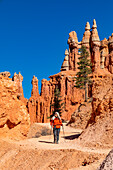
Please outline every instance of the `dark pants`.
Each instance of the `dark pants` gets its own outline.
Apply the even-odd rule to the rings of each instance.
[[[59,139],[60,128],[53,127],[55,128],[53,128],[54,138],[54,143],[58,143]]]

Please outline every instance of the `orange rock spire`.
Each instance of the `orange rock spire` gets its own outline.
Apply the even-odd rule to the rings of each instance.
[[[68,57],[69,53],[67,49],[65,51],[65,58],[61,67],[61,71],[68,71],[69,69],[69,55]]]
[[[39,96],[38,85],[38,81],[37,77],[33,76],[32,83],[33,88],[32,89],[31,96],[38,97]]]
[[[77,35],[75,31],[73,31],[69,33],[69,37],[68,42],[69,46],[76,47],[78,44],[78,40]]]
[[[100,50],[100,67],[102,70],[105,66],[105,59],[108,54],[108,41],[105,37],[104,40],[101,41]]]
[[[82,43],[81,41],[82,45],[86,46],[86,47],[88,51],[90,56],[90,34],[91,36],[90,30],[90,26],[89,22],[87,22],[85,28],[85,30],[82,41]]]
[[[111,73],[113,74],[113,32],[112,35],[109,37],[108,42],[109,54],[106,58],[106,60],[105,64],[107,68],[110,72]]]
[[[95,19],[94,18],[93,23],[91,35],[91,49],[92,55],[91,53],[92,57],[91,56],[92,63],[92,71],[97,71],[100,67],[100,40],[98,34],[97,27]]]
[[[94,42],[100,46],[100,40],[98,34],[96,22],[95,18],[93,21],[92,31],[91,36],[91,41]]]
[[[68,41],[69,47],[69,70],[71,70],[76,71],[77,69],[77,64],[78,58],[77,60],[78,56],[78,40],[77,35],[75,31],[73,31],[69,33],[69,37]]]

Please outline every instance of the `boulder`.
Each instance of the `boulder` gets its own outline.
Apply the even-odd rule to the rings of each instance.
[[[112,170],[113,168],[113,148],[106,157],[105,159],[97,170]]]

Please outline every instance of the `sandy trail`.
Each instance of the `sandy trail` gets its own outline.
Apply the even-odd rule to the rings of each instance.
[[[53,144],[53,135],[46,136],[42,136],[38,138],[32,138],[24,140],[18,141],[13,141],[5,138],[1,140],[4,144],[0,152],[0,166],[1,166],[0,170],[17,170],[15,169],[22,170],[53,170],[69,170],[67,169],[74,170],[96,170],[96,169],[102,161],[107,154],[109,153],[110,149],[100,149],[84,147],[78,143],[78,138],[82,131],[81,129],[75,129],[70,127],[66,127],[64,123],[65,136],[63,133],[62,128],[61,131],[60,136],[60,140],[59,144]],[[91,164],[86,166],[82,166],[82,163],[86,158],[88,161],[93,160]],[[50,125],[48,124],[40,124],[44,126],[50,127]]]
[[[13,142],[14,143],[26,149],[28,148],[35,149],[50,150],[67,149],[73,149],[85,152],[99,153],[104,154],[108,154],[111,149],[101,149],[85,147],[79,144],[77,140],[79,136],[82,132],[82,130],[81,129],[77,129],[70,127],[66,126],[66,124],[64,124],[64,132],[63,134],[63,129],[61,128],[59,143],[60,144],[54,144],[53,141],[53,135],[43,136],[42,136],[38,138],[32,138],[24,140],[18,142],[18,141]],[[42,125],[50,128],[50,125],[47,123],[43,123],[45,124],[40,124]],[[12,142],[11,140],[8,140],[9,143],[13,143]]]

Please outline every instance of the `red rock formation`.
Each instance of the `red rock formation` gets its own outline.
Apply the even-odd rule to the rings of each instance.
[[[113,75],[113,32],[112,35],[109,37],[108,41],[109,53],[107,57],[106,58],[106,63],[105,64],[110,73],[112,73]]]
[[[31,123],[38,122],[49,122],[49,119],[47,119],[50,115],[50,93],[49,89],[50,91],[50,86],[48,81],[44,79],[42,81],[42,86],[41,95],[39,95],[38,88],[38,80],[34,75],[32,81],[33,89],[32,87],[31,97],[28,102],[28,110],[30,114],[30,117]]]
[[[8,78],[9,77],[11,76],[10,72],[6,71],[4,72],[0,72],[0,76],[1,75]]]
[[[92,109],[91,98],[87,103],[85,102],[80,103],[80,105],[78,107],[71,116],[71,117],[70,121],[66,124],[69,126],[74,127],[77,129],[77,128],[80,129],[85,129],[90,118],[91,117]]]
[[[94,71],[92,75],[93,79],[92,92],[92,99],[93,97],[92,106],[92,110],[91,117],[88,122],[87,125],[87,129],[82,134],[80,138],[80,142],[82,143],[83,142],[85,146],[89,146],[104,147],[112,147],[113,139],[113,113],[113,81],[112,83],[113,77],[113,32],[112,34],[107,41],[106,37],[105,39],[101,41],[100,45],[100,67],[98,61],[97,63],[95,62],[93,63],[94,69],[93,68]],[[98,54],[96,58],[98,58],[99,56],[99,45],[98,43],[96,54]],[[95,41],[99,42],[98,35],[96,40]]]
[[[32,81],[33,88],[31,94],[31,96],[34,96],[35,98],[39,97],[38,84],[38,80],[34,75]]]
[[[90,29],[90,25],[88,21],[86,24],[85,30],[81,44],[84,45],[89,53],[90,56],[90,38],[91,34]]]
[[[98,77],[95,77],[95,74],[93,78],[94,80],[92,88],[92,95],[93,99],[92,106],[92,112],[91,121],[90,119],[89,124],[93,122],[96,122],[97,120],[100,116],[101,115],[102,117],[102,114],[105,115],[105,113],[109,112],[110,107],[109,104],[110,106],[110,101],[112,97],[112,76],[108,71],[104,70],[98,73]]]
[[[62,114],[62,118],[66,120],[70,119],[71,115],[76,109],[81,102],[84,101],[84,90],[76,89],[75,84],[75,77],[78,70],[78,66],[77,64],[79,55],[80,55],[78,51],[81,47],[82,45],[86,46],[88,52],[91,60],[92,64],[93,77],[97,78],[100,74],[100,79],[107,71],[108,75],[113,72],[113,34],[109,37],[108,41],[107,39],[100,41],[98,34],[96,22],[94,19],[93,22],[92,30],[90,30],[90,25],[88,21],[86,24],[85,31],[81,42],[78,42],[78,40],[77,35],[75,31],[70,32],[68,42],[69,46],[69,50],[65,50],[65,57],[63,63],[61,67],[61,71],[57,74],[50,76],[50,80],[48,81],[44,79],[42,80],[41,95],[39,95],[38,90],[38,81],[36,77],[33,78],[32,83],[33,87],[31,97],[29,100],[28,105],[29,112],[31,116],[31,122],[46,122],[50,121],[46,118],[53,112],[53,108],[51,106],[54,100],[54,91],[56,87],[57,86],[60,90],[63,102],[65,103],[65,108]],[[94,90],[92,92],[92,88],[89,88],[89,97],[91,97]]]
[[[78,55],[78,39],[75,31],[73,31],[69,33],[69,37],[68,41],[69,47],[69,70],[71,70],[76,71],[77,69]]]
[[[33,83],[32,95],[30,99],[29,98],[28,107],[29,111],[31,120],[31,123],[38,122],[49,122],[49,119],[47,119],[53,111],[53,107],[50,105],[53,103],[54,99],[54,91],[56,86],[58,86],[60,90],[62,98],[62,100],[65,104],[65,109],[62,114],[62,118],[66,119],[64,120],[69,120],[71,116],[71,115],[77,106],[77,104],[84,100],[84,91],[82,90],[76,89],[75,84],[74,77],[75,79],[75,71],[71,71],[71,70],[69,71],[63,71],[55,75],[51,76],[50,77],[50,81],[48,81],[44,79],[42,80],[41,95],[37,97],[33,92],[36,87],[38,87],[38,83],[37,85]],[[34,77],[33,80],[32,82],[34,82]],[[36,82],[38,82],[37,80]],[[35,78],[36,80],[36,77]]]
[[[69,59],[68,54],[69,56],[68,50],[66,48],[65,54],[65,58],[63,63],[61,67],[61,71],[68,71],[69,69]]]
[[[62,113],[62,118],[65,120],[69,120],[72,114],[84,100],[84,90],[77,89],[75,86],[75,77],[78,70],[77,62],[79,55],[78,51],[81,45],[85,45],[89,52],[92,64],[92,70],[93,72],[91,76],[93,79],[93,84],[91,90],[89,94],[93,97],[92,106],[92,110],[91,117],[89,121],[85,119],[85,115],[80,114],[77,126],[78,127],[80,121],[81,124],[81,117],[84,121],[83,128],[87,125],[87,130],[82,134],[81,139],[82,140],[89,145],[89,143],[94,144],[98,141],[100,143],[111,144],[112,146],[113,140],[113,123],[113,86],[112,82],[113,76],[113,34],[108,38],[110,39],[105,39],[100,42],[97,29],[96,21],[94,19],[93,24],[91,32],[89,23],[86,24],[85,31],[82,41],[78,43],[76,32],[72,31],[69,35],[68,43],[70,49],[65,51],[65,58],[63,63],[61,67],[61,71],[57,74],[51,76],[49,81],[42,79],[41,94],[39,94],[38,87],[38,80],[34,75],[32,81],[32,86],[33,86],[30,99],[28,101],[24,98],[22,84],[23,78],[21,74],[14,74],[13,80],[9,78],[10,74],[9,72],[5,72],[0,73],[0,132],[2,135],[7,134],[10,130],[14,129],[21,134],[26,135],[29,127],[30,123],[39,122],[49,122],[49,119],[46,119],[52,114],[53,110],[52,106],[54,99],[54,91],[57,86],[61,92],[62,100],[65,104],[65,108]],[[100,137],[100,125],[102,128]],[[75,120],[78,120],[76,118],[77,114],[75,114]],[[88,117],[90,117],[88,109]],[[96,134],[94,133],[96,129]]]
[[[68,70],[70,71],[64,71],[57,74],[53,76],[50,76],[51,82],[51,83],[53,86],[53,93],[56,85],[57,85],[60,90],[63,102],[65,103],[65,109],[62,114],[62,118],[66,120],[69,120],[71,116],[71,115],[76,107],[77,107],[77,104],[84,100],[84,91],[82,90],[78,90],[75,86],[75,79],[74,81],[76,74],[76,72],[74,71]],[[53,98],[54,96],[54,92],[52,97]]]
[[[100,52],[100,56],[101,54],[100,59],[100,67],[102,70],[105,66],[105,59],[107,55],[108,57],[108,42],[106,38],[105,39],[101,41]]]
[[[98,73],[98,77],[95,77],[95,75],[93,75],[94,80],[92,90],[93,97],[92,108],[91,118],[89,120],[87,126],[87,128],[81,136],[80,139],[81,144],[83,142],[85,146],[90,146],[103,147],[112,147],[113,141],[113,82],[112,84],[113,75],[109,72],[108,71],[103,69],[104,70]]]
[[[18,85],[18,81],[12,81],[12,79],[7,77],[9,77],[10,76],[6,76],[5,72],[4,74],[0,74],[0,134],[4,135],[3,136],[8,134],[9,132],[13,131],[13,134],[15,134],[15,138],[19,138],[18,137],[19,134],[23,135],[27,135],[28,130],[30,125],[30,119],[26,106],[26,104],[22,102],[23,101],[18,98],[18,93],[22,92],[22,85],[21,88],[19,83]],[[17,77],[20,76],[20,73],[18,76],[16,75]],[[19,88],[20,86],[20,90]],[[4,76],[5,75],[5,78]]]
[[[31,97],[28,102],[28,110],[30,115],[30,119],[31,123],[33,123],[37,121],[37,117],[36,119],[37,115],[37,111],[36,107],[37,109],[36,103],[37,105],[37,98],[39,97],[38,86],[38,79],[34,76],[33,75],[32,83],[33,89],[32,87]]]
[[[24,98],[22,85],[23,77],[19,71],[19,74],[15,73],[14,74],[13,78],[11,79],[14,81],[14,85],[15,83],[18,87],[17,94],[18,99],[19,99],[25,103],[26,104],[27,104],[27,100]]]
[[[92,65],[92,69],[93,71],[97,71],[98,68],[99,70],[100,66],[100,40],[98,34],[96,22],[97,21],[93,20],[93,23],[91,35],[91,55]]]

